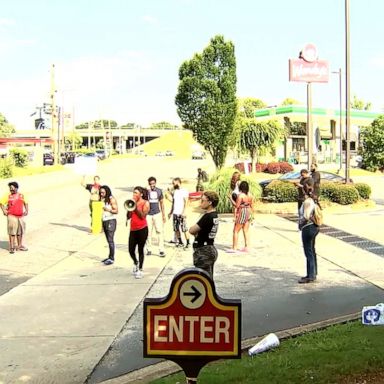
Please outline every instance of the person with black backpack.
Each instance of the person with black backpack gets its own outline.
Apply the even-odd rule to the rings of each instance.
[[[313,191],[313,187],[309,185],[304,185],[303,189],[305,196],[304,201],[299,210],[299,229],[301,230],[302,240],[306,261],[306,276],[302,277],[297,282],[301,284],[312,283],[317,279],[317,257],[315,247],[315,241],[319,231],[319,227],[318,222],[314,216],[316,209],[316,197]]]

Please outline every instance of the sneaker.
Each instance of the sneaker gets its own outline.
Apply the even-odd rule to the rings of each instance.
[[[115,261],[111,259],[107,259],[104,263],[106,265],[112,265],[114,262]]]
[[[186,244],[184,247],[184,250],[188,250],[190,246],[190,244]]]
[[[105,258],[105,259],[101,261],[101,263],[105,263],[109,258]]]
[[[230,248],[231,249],[227,249],[226,252],[227,253],[237,253],[238,251],[234,249]]]
[[[173,239],[168,242],[171,244],[176,244],[177,242]]]
[[[133,276],[134,274],[135,276],[138,271],[138,266],[136,263],[133,267],[132,274],[133,272]]]
[[[249,248],[248,247],[244,247],[244,248],[240,250],[240,251],[244,253],[248,253],[249,252]]]
[[[15,249],[11,248],[9,251],[10,254],[14,254],[15,253]]]
[[[28,251],[28,248],[22,245],[22,247],[21,245],[18,249],[17,247],[17,250],[22,251]]]
[[[147,256],[151,256],[152,254],[152,252],[148,250],[146,254]]]
[[[299,284],[306,284],[315,282],[316,279],[315,278],[311,278],[304,276],[306,277],[301,277],[298,281]]]
[[[166,256],[165,252],[159,252],[159,256],[161,257],[165,257]]]
[[[138,279],[142,279],[143,277],[143,271],[141,270],[137,270],[137,272],[135,274],[135,278]]]
[[[184,247],[184,244],[182,243],[177,243],[176,246],[177,247],[179,248]]]

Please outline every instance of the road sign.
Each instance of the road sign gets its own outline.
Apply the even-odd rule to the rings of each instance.
[[[240,358],[241,328],[241,300],[226,300],[219,297],[216,293],[214,283],[206,272],[199,269],[194,268],[184,270],[177,274],[172,281],[169,294],[164,298],[156,299],[147,297],[144,301],[144,357],[164,357],[173,360],[182,358],[207,357],[211,360],[218,358]]]

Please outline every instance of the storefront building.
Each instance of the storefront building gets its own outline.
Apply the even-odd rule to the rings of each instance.
[[[307,162],[307,138],[306,134],[307,110],[306,106],[289,105],[285,106],[262,109],[255,111],[255,119],[268,120],[275,119],[279,121],[287,127],[289,133],[288,138],[277,146],[276,151],[276,157],[280,160],[284,160],[298,163]],[[325,163],[338,162],[340,159],[340,150],[345,151],[346,147],[345,111],[343,111],[340,120],[340,110],[317,108],[312,108],[312,123],[314,139],[313,141],[314,145],[313,152],[317,159],[318,163]],[[360,145],[360,133],[361,127],[368,126],[381,114],[363,110],[351,110],[350,115],[350,141],[351,157],[356,156]]]

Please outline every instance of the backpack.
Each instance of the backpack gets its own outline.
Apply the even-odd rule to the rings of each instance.
[[[209,180],[209,179],[208,175],[206,171],[202,171],[201,175],[202,177],[202,181],[204,182],[208,182]]]
[[[312,220],[315,225],[320,226],[323,224],[323,215],[322,210],[319,205],[315,203],[315,207],[312,216]]]

